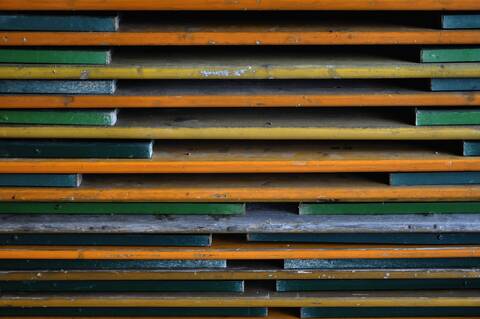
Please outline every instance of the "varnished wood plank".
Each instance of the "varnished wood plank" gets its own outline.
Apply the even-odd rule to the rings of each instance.
[[[442,17],[442,27],[445,29],[480,29],[480,15],[476,14],[444,14]]]
[[[390,185],[395,186],[407,186],[430,185],[459,185],[476,184],[480,184],[480,172],[441,172],[437,173],[390,173]]]
[[[24,30],[47,31],[74,31],[97,32],[112,32],[118,30],[119,21],[117,16],[97,15],[56,14],[4,14],[6,13],[0,15],[0,30]],[[0,3],[0,7],[5,4]]]
[[[27,124],[40,125],[72,125],[95,126],[114,126],[117,121],[117,110],[4,110],[0,109],[0,124]]]
[[[108,50],[104,51],[98,50],[56,50],[34,49],[0,49],[0,63],[13,63],[44,64],[81,64],[104,65],[109,64],[111,60],[111,52]],[[58,34],[54,33],[50,35],[52,38],[58,37]]]
[[[116,83],[114,80],[110,81],[97,80],[97,81],[82,80],[72,81],[51,80],[47,81],[41,80],[38,81],[34,80],[0,80],[0,93],[5,94],[53,94],[105,94],[109,95],[114,93],[116,88]]]
[[[341,318],[357,316],[364,317],[399,317],[412,316],[433,317],[431,316],[439,317],[452,316],[461,317],[476,316],[480,310],[478,307],[474,308],[448,307],[432,308],[418,306],[420,307],[382,308],[375,308],[371,307],[361,308],[327,308],[329,309],[321,308],[301,308],[301,318]]]
[[[478,258],[433,258],[403,259],[399,258],[395,259],[365,259],[360,258],[356,259],[306,259],[302,260],[294,259],[286,259],[284,262],[284,269],[304,269],[308,270],[313,269],[323,270],[332,269],[354,270],[355,269],[385,269],[428,269],[441,267],[446,268],[455,268],[459,267],[470,268],[476,268],[480,259]]]
[[[50,187],[54,188],[67,187],[67,188],[71,187],[75,188],[80,186],[81,182],[81,175],[77,174],[0,174],[0,187]]]

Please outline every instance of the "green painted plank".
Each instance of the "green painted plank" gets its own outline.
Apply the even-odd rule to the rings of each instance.
[[[480,142],[474,141],[464,141],[463,144],[463,155],[466,156],[480,156]]]
[[[116,89],[116,80],[0,80],[0,93],[17,94],[113,94]]]
[[[416,109],[416,126],[452,125],[480,125],[480,109]]]
[[[27,124],[50,125],[77,125],[100,126],[114,126],[117,120],[117,110],[10,110],[0,109],[0,123],[7,124]]]
[[[81,174],[0,174],[0,186],[11,187],[76,187],[80,186],[81,182]]]
[[[26,270],[30,271],[45,270],[53,271],[74,270],[144,270],[167,269],[190,269],[221,268],[226,268],[226,260],[24,260],[15,260],[0,260],[0,270],[11,271],[19,271]]]
[[[480,184],[480,172],[437,172],[433,173],[389,173],[390,178],[389,178],[391,186],[406,186],[429,185],[459,185]]]
[[[428,63],[437,63],[460,62],[480,62],[480,48],[456,48],[442,49],[436,48],[438,49],[421,49],[421,62]]]
[[[352,243],[375,244],[440,244],[480,244],[480,233],[354,233],[350,234],[342,233],[319,233],[315,234],[303,233],[290,233],[286,234],[276,233],[274,234],[260,233],[248,234],[248,241],[267,242],[303,242],[326,243]]]
[[[103,141],[59,140],[0,140],[0,158],[90,158],[121,159],[125,158],[134,159],[147,159],[152,158],[154,141]]]
[[[93,316],[118,317],[120,313],[122,317],[131,316],[135,317],[142,316],[166,316],[170,317],[175,316],[203,316],[207,317],[212,316],[223,316],[227,317],[231,316],[246,317],[263,317],[267,316],[268,310],[267,308],[183,308],[130,308],[126,307],[118,308],[95,308],[90,308],[0,308],[0,316],[88,316]]]
[[[346,308],[341,307],[331,308],[324,307],[320,308],[306,307],[301,309],[301,318],[340,318],[383,317],[455,317],[477,316],[480,312],[480,307],[399,307],[383,307],[379,308],[367,307]]]
[[[431,79],[430,87],[432,91],[476,91],[480,90],[480,78],[465,78],[463,79]]]
[[[64,202],[60,203],[42,202],[0,202],[0,213],[5,214],[109,214],[124,214],[141,215],[139,214],[149,215],[153,214],[158,215],[232,215],[245,214],[245,204],[241,203],[162,203],[148,202],[144,203],[128,202],[110,202],[106,203],[100,202]]]
[[[136,280],[130,280],[124,281],[120,280],[102,281],[94,281],[83,280],[79,281],[0,281],[0,292],[96,292],[244,292],[244,281],[207,281],[203,280],[181,281]]]
[[[480,14],[443,14],[441,20],[442,28],[447,29],[480,29]]]
[[[211,235],[156,234],[87,234],[83,233],[61,234],[45,234],[0,234],[0,245],[58,245],[87,246],[210,246],[212,239]]]
[[[288,259],[284,260],[284,268],[287,269],[393,269],[438,268],[442,269],[459,268],[477,268],[480,264],[480,258],[425,258],[423,259],[303,259]]]
[[[391,279],[369,280],[327,280],[276,280],[276,287],[277,291],[282,292],[313,291],[340,291],[371,290],[375,291],[382,290],[413,290],[458,289],[480,289],[480,279]]]
[[[392,215],[415,214],[475,214],[480,213],[480,202],[398,202],[376,202],[374,203],[301,203],[299,206],[299,214],[304,215]]]
[[[114,15],[88,15],[66,14],[18,14],[12,13],[8,14],[0,14],[0,30],[19,31],[51,31],[106,32],[114,32],[118,30],[119,22],[118,16]]]
[[[59,49],[55,50],[49,49],[0,49],[0,63],[17,63],[40,64],[78,64],[101,65],[108,65],[111,61],[111,55],[110,50],[65,50]]]

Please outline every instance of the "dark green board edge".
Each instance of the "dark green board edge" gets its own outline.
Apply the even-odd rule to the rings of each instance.
[[[373,317],[438,317],[454,317],[477,316],[480,312],[480,307],[380,307],[376,308],[370,307],[360,307],[350,308],[346,307],[326,308],[312,308],[309,307],[305,308],[301,308],[301,318],[350,318]]]
[[[117,115],[118,111],[116,109],[106,110],[34,110],[10,110],[0,109],[0,124],[21,124],[44,125],[54,125],[99,126],[114,126],[117,121]]]
[[[0,49],[0,63],[39,64],[65,64],[98,65],[106,65],[111,63],[111,50],[86,50],[46,49],[39,49],[35,48],[33,49]]]
[[[480,172],[437,172],[433,173],[390,173],[389,176],[390,186],[406,186],[429,185],[463,185],[480,184]]]
[[[441,20],[442,28],[447,29],[480,29],[480,14],[443,14]]]
[[[480,125],[480,109],[456,109],[452,110],[444,109],[416,109],[415,113],[417,126],[456,125]]]
[[[430,86],[432,91],[476,91],[480,90],[480,78],[472,78],[454,79],[450,79],[430,79]]]
[[[116,80],[0,80],[0,94],[87,94],[91,94],[110,95],[115,93],[116,89]]]
[[[446,49],[440,48],[425,49],[421,49],[420,60],[424,63],[438,63],[471,62],[480,62],[480,48],[474,47],[476,48],[450,48]]]
[[[79,187],[81,183],[82,175],[80,174],[0,174],[0,186],[3,187]]]

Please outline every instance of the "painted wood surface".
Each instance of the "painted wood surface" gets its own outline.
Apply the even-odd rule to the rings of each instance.
[[[96,126],[114,126],[117,121],[117,110],[0,110],[0,124],[25,124],[48,125],[73,125]]]
[[[442,27],[445,29],[480,29],[480,15],[476,14],[442,14]]]
[[[310,141],[306,142],[270,141],[195,141],[156,141],[154,151],[151,142],[124,141],[40,140],[5,140],[0,140],[0,157],[10,157],[6,159],[0,159],[0,173],[71,173],[96,174],[117,173],[252,173],[373,172],[469,171],[480,171],[480,159],[462,157],[458,151],[458,142],[443,142],[441,146],[434,146],[422,143],[396,141],[371,143],[363,141],[344,142],[340,141]],[[95,158],[102,157],[133,157],[138,155],[147,158],[146,160],[113,159],[103,160],[78,159],[73,157]]]
[[[81,31],[90,32],[94,31],[99,32],[113,32],[118,29],[119,21],[118,16],[104,15],[91,15],[61,14],[7,14],[5,13],[0,15],[0,30],[10,30],[14,31],[19,30],[50,31]],[[0,9],[4,4],[0,3]],[[32,7],[33,3],[30,3],[30,7]]]
[[[344,50],[298,50],[288,49],[273,53],[267,50],[255,50],[251,49],[235,50],[225,48],[210,51],[205,50],[194,56],[186,49],[159,50],[155,48],[141,51],[131,50],[117,50],[111,64],[105,66],[49,65],[0,65],[0,79],[34,79],[72,80],[139,79],[281,79],[365,79],[458,78],[471,78],[480,77],[480,63],[431,63],[425,64],[394,58],[395,52],[389,52],[379,55],[366,50],[353,54]]]
[[[81,183],[81,175],[77,174],[0,174],[0,187],[49,187],[64,188],[62,187],[72,188],[79,187]]]
[[[451,140],[480,139],[480,131],[475,127],[452,126],[418,127],[410,124],[406,118],[408,112],[384,111],[367,111],[358,109],[349,111],[349,118],[344,117],[342,113],[330,110],[314,109],[289,109],[280,113],[275,110],[232,110],[225,112],[218,109],[212,110],[183,110],[164,109],[160,110],[122,110],[115,127],[55,126],[51,125],[37,126],[22,125],[8,126],[0,126],[0,138],[14,138],[101,139],[152,139],[191,140],[297,140]]]
[[[452,110],[448,109],[416,109],[415,113],[417,126],[424,126],[447,125],[480,125],[480,111],[475,109],[456,109]]]
[[[433,233],[427,234],[423,233],[411,234],[386,233],[370,234],[363,233],[347,234],[342,233],[338,234],[329,233],[325,234],[298,233],[294,234],[277,233],[273,234],[257,233],[250,233],[247,240],[255,242],[298,242],[339,243],[392,244],[427,244],[431,245],[440,244],[480,244],[480,233],[447,233],[437,234]]]
[[[480,172],[443,172],[439,173],[390,173],[390,185],[395,186],[406,186],[429,185],[459,185],[476,184],[480,184]]]
[[[153,141],[89,141],[73,140],[69,141],[53,140],[5,140],[0,140],[0,158],[57,158],[61,158],[65,159],[70,158],[82,158],[89,159],[93,158],[120,159],[150,159],[153,155]],[[86,163],[92,161],[84,161]],[[43,173],[47,173],[44,169]]]
[[[476,185],[454,185],[441,187],[435,186],[389,186],[386,181],[378,180],[367,175],[353,174],[312,174],[226,174],[218,175],[202,174],[198,175],[170,174],[162,176],[152,175],[84,175],[82,185],[77,188],[38,188],[0,187],[0,201],[11,202],[23,201],[36,202],[130,202],[215,202],[219,203],[232,202],[322,202],[327,201],[356,202],[382,202],[386,201],[407,202],[429,202],[476,201],[480,196],[480,187]]]
[[[466,79],[431,79],[431,90],[434,91],[480,91],[480,78],[468,78]]]
[[[117,10],[121,11],[130,10],[209,10],[237,10],[241,11],[248,10],[410,10],[449,10],[453,11],[460,10],[480,10],[480,6],[476,0],[418,0],[413,8],[410,0],[380,0],[375,2],[371,2],[367,0],[361,0],[353,2],[349,0],[266,0],[259,2],[255,0],[242,0],[235,2],[226,2],[222,0],[212,0],[207,3],[202,0],[192,0],[179,2],[175,0],[141,0],[133,2],[128,0],[111,0],[107,2],[100,0],[78,0],[74,2],[66,0],[18,0],[14,2],[6,1],[0,2],[0,10],[43,10],[96,10],[105,11]]]
[[[48,292],[208,292],[244,292],[244,281],[204,281],[194,280],[186,281],[149,281],[117,281],[93,281],[89,280],[75,281],[34,281],[0,281],[0,291],[5,292],[39,292],[43,293]]]
[[[284,261],[284,269],[340,269],[349,270],[356,269],[428,269],[440,267],[454,269],[459,267],[462,268],[476,268],[480,259],[478,258],[434,258],[430,259],[426,258],[419,258],[415,259],[342,259],[318,259],[300,260],[288,259]]]
[[[276,280],[276,290],[280,292],[299,291],[348,291],[371,290],[375,291],[388,290],[426,290],[463,289],[478,289],[480,286],[480,279],[474,279],[468,280],[462,279],[441,280],[437,279],[418,280],[414,279],[404,280],[392,279],[386,279],[382,280]]]
[[[212,241],[211,235],[191,235],[169,234],[85,234],[81,233],[65,234],[37,234],[19,233],[17,234],[0,234],[0,245],[52,245],[91,246],[205,246],[210,246]]]
[[[452,307],[444,306],[436,308],[418,307],[412,308],[414,307],[376,308],[327,308],[329,309],[321,308],[301,308],[301,318],[341,318],[357,316],[364,317],[372,317],[376,318],[381,317],[409,317],[420,316],[425,317],[452,316],[465,317],[477,315],[480,310],[478,307],[470,308]]]
[[[227,203],[175,203],[147,202],[143,203],[127,202],[108,202],[104,203],[96,202],[36,202],[32,203],[26,202],[0,202],[0,213],[5,214],[25,214],[29,215],[34,214],[63,214],[96,215],[100,214],[107,215],[238,215],[245,214],[245,204]]]
[[[304,215],[391,215],[420,214],[476,214],[480,212],[480,202],[406,202],[402,203],[388,202],[381,202],[379,203],[301,203],[299,206],[299,214]]]
[[[464,141],[463,144],[463,155],[466,156],[480,156],[480,143],[479,143],[475,141]]]
[[[450,48],[446,49],[421,49],[421,62],[431,63],[454,62],[476,62],[480,61],[480,48]]]
[[[0,49],[0,63],[17,63],[40,64],[82,64],[105,65],[110,63],[111,59],[111,54],[109,50],[63,50],[29,49]],[[58,34],[54,33],[53,32],[52,37],[58,37]]]
[[[76,81],[63,81],[51,80],[47,81],[27,80],[0,80],[0,93],[5,94],[76,94],[114,94],[116,87],[116,82],[113,80],[101,81],[103,80],[93,81],[86,80]],[[45,108],[44,104],[41,108]]]

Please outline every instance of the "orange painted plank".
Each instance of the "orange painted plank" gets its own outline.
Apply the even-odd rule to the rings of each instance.
[[[0,159],[0,173],[73,173],[96,174],[183,173],[270,173],[353,172],[401,172],[462,171],[480,171],[480,157],[466,157],[455,154],[439,146],[433,147],[422,143],[376,142],[375,144],[362,142],[330,142],[326,141],[298,142],[279,141],[263,142],[247,142],[232,141],[228,143],[199,141],[194,143],[181,141],[160,141],[156,141],[153,159]],[[454,149],[456,143],[446,144]],[[224,152],[227,146],[229,152]]]
[[[225,10],[480,10],[480,3],[476,0],[416,0],[414,4],[409,0],[287,0],[238,0],[234,1],[216,0],[187,0],[183,1],[173,0],[138,0],[134,1],[128,0],[45,0],[0,0],[0,10],[102,10]]]

